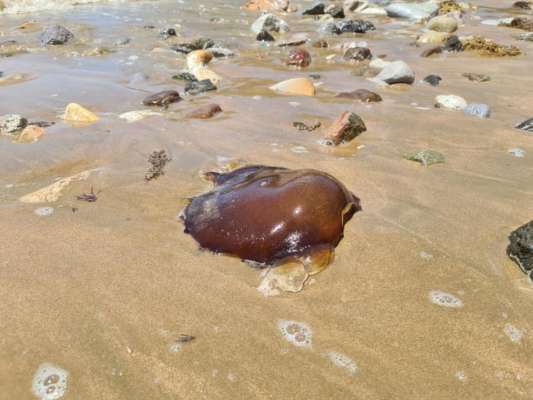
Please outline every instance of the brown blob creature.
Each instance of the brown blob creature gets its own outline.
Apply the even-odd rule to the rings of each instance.
[[[249,166],[223,174],[212,172],[206,173],[206,178],[215,183],[215,189],[192,199],[184,211],[185,232],[191,234],[202,247],[218,253],[224,253],[257,263],[261,266],[270,266],[297,259],[314,268],[324,268],[331,262],[334,249],[342,238],[344,225],[356,212],[361,210],[359,199],[345,188],[343,184],[328,174],[314,170],[291,170],[283,168],[263,166]]]

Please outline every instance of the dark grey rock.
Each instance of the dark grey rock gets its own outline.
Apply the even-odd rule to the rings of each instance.
[[[74,38],[74,34],[64,27],[60,25],[54,25],[46,28],[39,36],[39,40],[42,45],[61,45],[66,43],[70,40]]]
[[[345,18],[345,15],[343,7],[339,5],[332,4],[325,9],[325,14],[329,14],[330,15],[334,18]]]
[[[424,81],[432,86],[437,86],[441,83],[439,82],[443,79],[440,76],[433,74],[427,76],[423,79]]]
[[[172,103],[182,100],[178,92],[174,90],[168,90],[156,93],[147,97],[143,100],[143,104],[147,106],[161,106],[165,107]]]
[[[367,31],[376,30],[375,26],[372,22],[364,20],[350,20],[346,21],[342,21],[336,24],[340,32],[341,33],[366,33]]]
[[[264,30],[260,32],[257,34],[256,39],[258,41],[275,41],[275,38],[267,31]]]
[[[464,46],[458,37],[459,36],[453,35],[448,38],[444,44],[443,49],[449,52],[460,52],[464,50]]]
[[[533,118],[530,118],[516,125],[515,128],[529,132],[533,133]]]
[[[510,244],[507,249],[507,253],[510,258],[517,263],[524,273],[528,274],[531,279],[533,279],[533,220],[511,233],[509,237]]]
[[[326,6],[322,3],[318,3],[303,12],[302,15],[321,15],[325,14],[325,10]]]
[[[188,82],[185,88],[185,92],[191,95],[196,95],[204,92],[216,90],[218,88],[208,79],[205,80],[193,82]]]

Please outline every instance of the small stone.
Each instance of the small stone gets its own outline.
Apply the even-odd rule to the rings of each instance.
[[[364,20],[351,20],[347,21],[342,21],[337,24],[338,28],[341,33],[364,33],[375,30],[375,26],[372,22]]]
[[[205,79],[207,80],[203,80],[194,82],[188,82],[185,87],[185,92],[191,95],[196,95],[204,92],[216,90],[217,88],[209,79]]]
[[[432,74],[427,76],[424,79],[424,81],[432,86],[437,86],[441,83],[439,82],[443,79],[441,77],[437,75]]]
[[[436,54],[441,54],[443,51],[443,47],[441,46],[435,46],[426,49],[419,55],[422,57],[429,57]]]
[[[458,23],[456,19],[452,17],[446,16],[438,16],[433,18],[427,23],[426,28],[433,31],[450,33],[455,32],[458,28]]]
[[[507,249],[508,256],[515,262],[516,262],[523,272],[529,275],[530,278],[533,279],[532,270],[533,272],[533,220],[528,223],[520,227],[511,233],[509,237],[510,244]]]
[[[17,139],[17,142],[22,143],[32,143],[36,141],[42,136],[44,135],[44,130],[42,127],[31,125],[29,125],[23,130]]]
[[[120,118],[125,120],[129,123],[131,123],[139,121],[147,117],[152,116],[159,116],[163,114],[156,112],[155,112],[151,110],[139,110],[135,111],[131,111],[120,114],[119,117]]]
[[[515,128],[529,132],[533,133],[533,118],[530,118],[516,125]]]
[[[325,6],[323,3],[320,3],[316,4],[310,8],[304,11],[303,11],[302,15],[321,15],[325,14]]]
[[[8,114],[0,117],[0,134],[11,135],[25,128],[28,124],[27,119],[19,115],[15,114]]]
[[[93,123],[99,120],[99,117],[95,114],[82,106],[76,103],[71,103],[67,105],[63,118],[64,120],[72,122],[87,123]]]
[[[252,25],[251,28],[252,32],[258,34],[262,31],[275,32],[279,32],[283,33],[289,31],[289,27],[287,23],[283,20],[279,18],[272,14],[267,13],[258,18]]]
[[[463,73],[462,76],[465,77],[471,81],[478,82],[487,82],[491,80],[490,76],[482,74],[472,73]]]
[[[430,30],[430,31],[425,32],[417,38],[417,39],[416,43],[420,45],[423,44],[443,44],[450,36],[448,33],[444,32],[438,32]]]
[[[491,113],[490,107],[486,104],[472,103],[467,105],[467,106],[463,111],[468,114],[476,116],[480,118],[489,118]]]
[[[359,101],[368,103],[371,102],[382,102],[382,97],[378,94],[373,92],[365,89],[359,89],[352,92],[346,92],[340,93],[335,97],[341,98],[359,100]]]
[[[343,56],[344,60],[349,61],[363,61],[372,59],[372,54],[369,48],[363,47],[355,47],[347,49]]]
[[[171,104],[178,101],[182,100],[178,92],[174,90],[166,90],[151,95],[147,97],[143,100],[143,104],[147,106],[159,106],[166,107]]]
[[[339,18],[337,19],[345,18],[345,15],[343,7],[339,5],[333,4],[332,4],[325,8],[325,13],[330,15],[334,18]]]
[[[440,108],[446,108],[452,110],[464,110],[467,106],[466,100],[461,97],[454,95],[440,95],[435,98],[435,107]]]
[[[326,141],[331,141],[334,145],[338,145],[343,142],[348,142],[352,140],[360,134],[366,131],[367,129],[362,119],[357,114],[347,111],[341,114],[329,129],[325,137]]]
[[[412,84],[415,79],[415,75],[413,71],[405,62],[401,61],[397,61],[387,64],[381,71],[374,79],[384,82],[388,84],[394,84],[401,83]]]
[[[296,78],[283,81],[278,83],[270,87],[271,90],[284,94],[289,95],[314,96],[316,91],[315,87],[313,83],[310,79],[306,78]]]
[[[318,33],[321,35],[337,35],[341,33],[341,32],[336,23],[332,22],[325,22],[320,25],[318,29]]]
[[[74,34],[64,27],[60,25],[54,25],[46,28],[39,36],[40,43],[44,46],[45,45],[62,45],[66,43],[70,40],[74,38]]]
[[[182,72],[172,76],[172,79],[178,80],[189,81],[197,81],[197,78],[192,74],[188,72]]]
[[[388,17],[405,18],[415,21],[420,21],[428,18],[433,16],[437,14],[439,9],[439,5],[435,2],[431,1],[420,3],[394,3],[389,5],[385,7]]]
[[[460,52],[464,50],[464,46],[460,40],[456,35],[451,35],[446,41],[444,45],[444,50],[445,50],[449,52]]]
[[[211,118],[222,111],[221,107],[217,104],[207,104],[192,111],[187,114],[186,115],[187,118],[196,119],[207,119]]]
[[[343,4],[344,9],[345,13],[360,12],[367,8],[369,5],[368,1],[364,0],[345,0]]]
[[[256,39],[258,41],[275,41],[275,38],[268,32],[264,30],[257,34]]]
[[[311,63],[311,56],[307,50],[301,49],[294,49],[289,52],[287,60],[287,65],[295,66],[303,68],[304,67],[308,67]]]
[[[532,9],[531,5],[529,1],[517,1],[511,6],[514,8],[525,10],[530,10]]]
[[[419,162],[425,167],[431,166],[431,165],[439,163],[444,163],[445,159],[444,155],[438,152],[432,150],[426,149],[428,150],[421,150],[409,155],[403,157],[411,161]]]

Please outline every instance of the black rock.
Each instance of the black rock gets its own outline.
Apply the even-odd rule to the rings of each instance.
[[[350,32],[355,33],[365,33],[368,31],[376,29],[374,24],[372,22],[363,20],[350,20],[348,21],[342,21],[337,24],[338,30],[339,28],[340,33],[346,33]]]
[[[533,118],[530,118],[516,125],[515,128],[529,132],[532,132],[533,134]]]
[[[510,234],[509,239],[510,243],[507,249],[507,253],[510,258],[517,263],[524,273],[528,274],[531,279],[533,279],[533,220],[522,226]]]
[[[213,40],[206,38],[200,38],[193,41],[186,43],[182,43],[175,45],[171,46],[171,49],[181,53],[187,54],[195,50],[207,49],[215,46],[215,42]]]
[[[448,38],[444,44],[443,49],[450,52],[460,52],[464,50],[464,46],[458,37],[459,36],[453,35]]]
[[[143,104],[147,106],[161,106],[165,107],[172,103],[182,100],[178,92],[174,90],[168,90],[156,93],[147,97],[143,100]]]
[[[46,28],[39,36],[39,40],[42,45],[60,45],[64,44],[75,37],[70,31],[62,26],[58,25],[54,25]]]
[[[191,95],[196,95],[204,92],[216,90],[218,88],[208,79],[205,80],[193,82],[188,82],[185,87],[185,92]]]
[[[172,36],[176,36],[177,34],[175,29],[174,28],[170,28],[161,32],[161,36],[166,39]]]
[[[441,77],[437,75],[432,74],[427,76],[422,80],[427,83],[433,86],[437,86],[441,83],[439,82],[443,79]]]
[[[172,79],[178,80],[182,80],[192,82],[196,82],[198,81],[196,77],[195,76],[188,72],[182,72],[172,76]]]
[[[321,15],[325,14],[325,5],[322,3],[318,3],[309,9],[305,10],[302,14],[303,15]]]
[[[263,30],[256,36],[256,40],[259,41],[275,41],[275,39],[268,31],[264,30]]]
[[[326,8],[325,13],[330,15],[334,18],[345,18],[345,15],[343,7],[339,5],[331,5]]]

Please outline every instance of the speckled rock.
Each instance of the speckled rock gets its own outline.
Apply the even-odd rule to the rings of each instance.
[[[329,129],[325,135],[325,139],[335,145],[337,145],[343,142],[348,142],[352,140],[367,129],[362,119],[357,114],[347,111],[342,113]]]
[[[27,126],[28,122],[26,118],[16,114],[8,114],[0,117],[0,134],[12,135],[23,129]]]
[[[46,28],[39,36],[39,40],[42,45],[61,45],[66,43],[70,40],[74,38],[74,34],[64,27],[60,25],[53,25]]]

